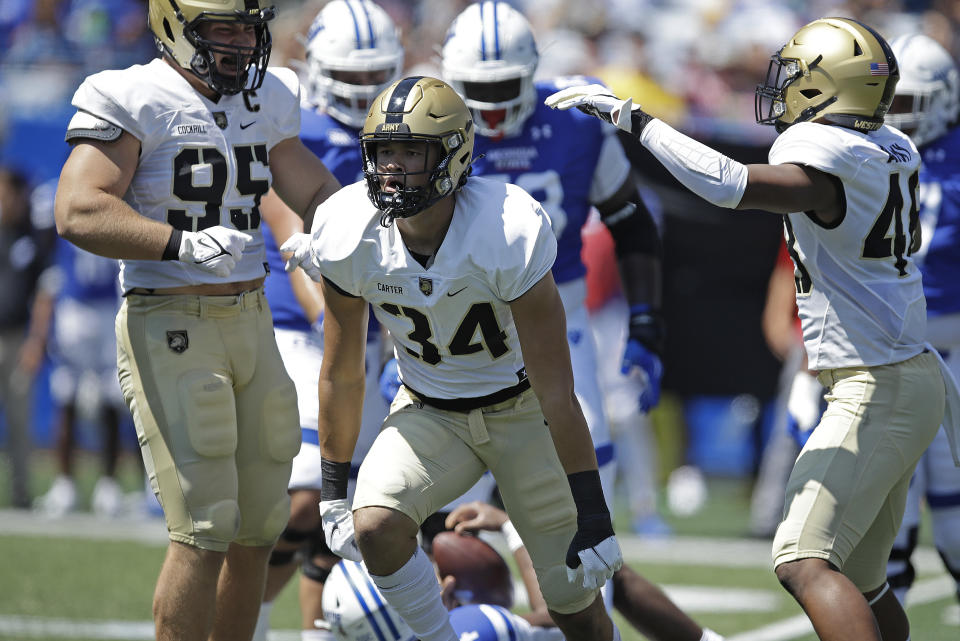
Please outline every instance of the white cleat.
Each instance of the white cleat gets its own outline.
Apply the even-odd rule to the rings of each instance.
[[[62,475],[57,475],[47,493],[37,499],[34,504],[35,511],[52,518],[59,518],[76,509],[77,495],[75,484],[72,478]]]
[[[124,496],[116,480],[111,477],[104,476],[99,479],[94,487],[91,504],[94,513],[100,516],[111,517],[119,516],[123,510],[124,502]]]

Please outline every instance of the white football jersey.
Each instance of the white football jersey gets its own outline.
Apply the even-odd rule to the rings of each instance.
[[[186,231],[196,231],[222,224],[254,235],[233,272],[228,277],[219,277],[190,264],[177,261],[121,260],[120,283],[125,292],[135,287],[162,288],[196,284],[244,281],[265,275],[265,260],[258,205],[272,181],[267,154],[276,143],[298,135],[300,125],[299,84],[293,70],[270,68],[260,89],[212,101],[201,95],[171,66],[159,58],[147,64],[93,74],[82,83],[71,101],[78,110],[67,131],[89,129],[91,122],[99,118],[123,129],[141,141],[140,161],[124,200],[142,215]]]
[[[910,138],[886,125],[871,134],[815,123],[799,123],[788,128],[775,142],[768,156],[771,164],[791,163],[813,167],[840,179],[844,209],[840,222],[826,227],[802,211],[784,216],[787,247],[794,261],[798,306],[810,368],[816,370],[854,366],[873,366],[904,361],[924,350],[926,313],[920,273],[911,256],[915,248],[913,233],[918,227],[917,191],[920,156]]]
[[[316,260],[325,277],[344,292],[370,301],[376,316],[398,343],[395,350],[402,381],[425,396],[446,399],[481,397],[515,385],[525,377],[521,352],[508,302],[517,299],[549,272],[555,258],[557,245],[549,220],[538,202],[517,186],[473,176],[456,195],[455,211],[445,237],[429,268],[422,267],[409,253],[395,224],[385,229],[379,223],[381,214],[368,199],[366,182],[346,186],[318,207],[314,223]]]

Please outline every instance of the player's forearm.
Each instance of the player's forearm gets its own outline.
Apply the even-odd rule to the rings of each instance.
[[[319,402],[318,423],[318,438],[321,454],[326,459],[338,462],[349,462],[352,458],[360,429],[364,394],[364,378],[352,381],[321,379],[318,385]]]
[[[623,289],[624,297],[630,305],[644,304],[658,310],[662,308],[662,281],[661,262],[659,256],[651,254],[635,253],[629,253],[619,258],[618,265]]]
[[[572,398],[572,402],[553,402],[538,395],[545,418],[558,456],[566,474],[598,469],[594,446],[582,411],[575,397]]]
[[[55,209],[57,231],[62,237],[79,247],[92,253],[116,259],[151,260],[160,260],[173,231],[171,226],[142,216],[121,199],[111,194],[101,191],[94,192],[68,191],[58,194]]]

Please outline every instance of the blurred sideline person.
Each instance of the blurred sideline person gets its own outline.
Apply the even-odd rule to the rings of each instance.
[[[290,482],[291,512],[289,521],[271,555],[264,598],[255,639],[265,639],[272,602],[300,565],[299,595],[303,641],[329,638],[329,631],[314,627],[314,621],[322,617],[321,597],[325,579],[338,558],[329,551],[323,539],[319,509],[321,482],[320,450],[317,432],[317,385],[323,350],[323,301],[319,287],[302,269],[287,274],[278,248],[291,234],[303,231],[302,221],[271,192],[264,199],[261,209],[268,226],[262,229],[269,270],[264,289],[272,312],[277,343],[287,370],[297,387],[302,441],[300,452],[294,460]],[[304,145],[320,158],[341,184],[351,184],[363,178],[363,165],[357,140],[371,102],[402,70],[404,54],[393,20],[377,4],[364,0],[335,0],[325,5],[310,26],[306,48],[307,71],[301,115],[300,137]],[[368,330],[366,354],[367,382],[360,439],[353,458],[351,480],[390,408],[376,389],[381,365],[381,336],[375,321]]]
[[[637,402],[641,413],[649,410],[658,403],[662,368],[660,360],[664,330],[661,315],[660,239],[656,225],[638,193],[634,173],[614,129],[576,112],[556,112],[543,105],[544,98],[567,85],[587,81],[580,77],[533,83],[539,55],[530,24],[520,12],[498,0],[486,0],[469,5],[450,25],[442,50],[442,76],[464,99],[476,126],[474,175],[518,185],[543,204],[557,239],[557,257],[552,269],[564,310],[576,394],[589,428],[599,467],[605,497],[613,497],[616,460],[600,382],[598,358],[585,301],[587,293],[581,234],[592,206],[612,233],[624,297],[628,305],[628,333],[620,367],[643,381]],[[620,571],[629,576],[620,582],[630,593],[612,595],[629,621],[654,639],[675,638],[685,641],[699,641],[705,632],[673,604],[658,588],[626,566]]]
[[[57,406],[56,443],[57,475],[48,491],[36,501],[35,508],[47,516],[58,517],[76,509],[77,493],[73,471],[79,418],[88,418],[96,422],[101,432],[100,448],[101,474],[94,488],[90,506],[96,514],[116,517],[123,509],[123,494],[115,477],[120,451],[120,415],[124,404],[116,373],[116,339],[113,323],[119,304],[117,288],[118,261],[82,250],[61,238],[56,244],[55,265],[45,272],[38,298],[45,297],[50,302],[40,302],[40,308],[48,310],[52,318],[40,319],[41,313],[35,313],[31,323],[39,322],[52,329],[47,340],[54,367],[50,379],[50,392]],[[48,205],[53,208],[53,191]]]
[[[288,484],[292,460],[301,445],[295,390],[279,356],[262,287],[265,271],[258,204],[271,185],[293,210],[305,216],[340,185],[298,138],[300,123],[299,86],[292,71],[266,69],[272,43],[267,24],[276,11],[253,1],[150,0],[148,19],[162,56],[148,64],[89,76],[73,96],[77,111],[65,136],[74,146],[60,176],[55,210],[59,234],[82,249],[121,260],[120,284],[125,298],[116,319],[119,381],[135,423],[149,479],[163,508],[170,540],[154,596],[153,609],[157,640],[250,640],[262,597],[268,557],[289,516]]]
[[[372,105],[361,136],[366,181],[345,187],[318,210],[312,235],[296,234],[280,249],[295,253],[287,268],[298,264],[323,284],[325,305],[324,356],[320,378],[319,434],[323,458],[322,519],[328,546],[345,559],[363,560],[379,590],[421,641],[454,641],[457,637],[449,622],[431,562],[417,544],[417,529],[424,519],[465,492],[490,468],[517,529],[526,540],[551,615],[569,639],[616,640],[620,635],[604,608],[598,589],[623,562],[606,505],[589,432],[575,396],[561,302],[550,272],[557,246],[544,210],[520,187],[480,178],[468,179],[474,143],[474,123],[461,98],[443,81],[414,75],[392,84]],[[395,340],[401,386],[382,429],[361,466],[352,507],[346,497],[349,466],[360,425],[368,303]]]
[[[34,221],[31,210],[29,182],[24,174],[13,167],[0,166],[0,285],[3,295],[0,311],[0,406],[4,415],[6,431],[6,452],[10,474],[11,504],[14,508],[29,508],[31,504],[30,475],[31,437],[31,410],[33,383],[44,357],[44,339],[48,328],[30,325],[31,309],[41,275],[48,265],[52,244]]]
[[[918,152],[907,136],[883,124],[899,77],[897,62],[887,42],[868,26],[847,18],[824,18],[804,26],[772,57],[766,82],[757,88],[757,122],[775,125],[780,133],[770,152],[770,164],[743,165],[691,139],[598,85],[570,88],[546,99],[555,108],[577,107],[632,133],[687,188],[720,207],[761,209],[784,215],[787,245],[795,264],[795,286],[809,364],[827,390],[827,410],[797,459],[788,483],[785,513],[772,545],[778,579],[803,607],[820,638],[904,641],[910,637],[906,615],[885,581],[886,562],[903,514],[907,490],[916,464],[946,414],[948,429],[960,431],[960,394],[941,359],[925,346],[925,304],[919,271],[910,254],[916,249]]]
[[[946,50],[930,37],[918,33],[897,37],[890,44],[899,64],[901,77],[886,122],[910,136],[919,148],[922,160],[919,177],[920,201],[919,222],[922,229],[922,244],[916,255],[922,274],[927,307],[927,339],[942,355],[956,378],[960,381],[960,248],[957,244],[957,235],[960,230],[960,130],[957,120],[960,109],[960,74],[954,61]],[[917,543],[921,501],[925,501],[930,513],[934,543],[947,570],[956,582],[958,600],[960,596],[960,469],[953,464],[946,430],[941,428],[921,458],[908,491],[906,513],[893,547],[887,569],[888,582],[902,604],[916,575],[910,559]]]

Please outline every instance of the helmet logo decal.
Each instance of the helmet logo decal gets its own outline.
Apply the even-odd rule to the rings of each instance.
[[[869,67],[871,76],[889,76],[889,65],[886,63],[870,63]]]

